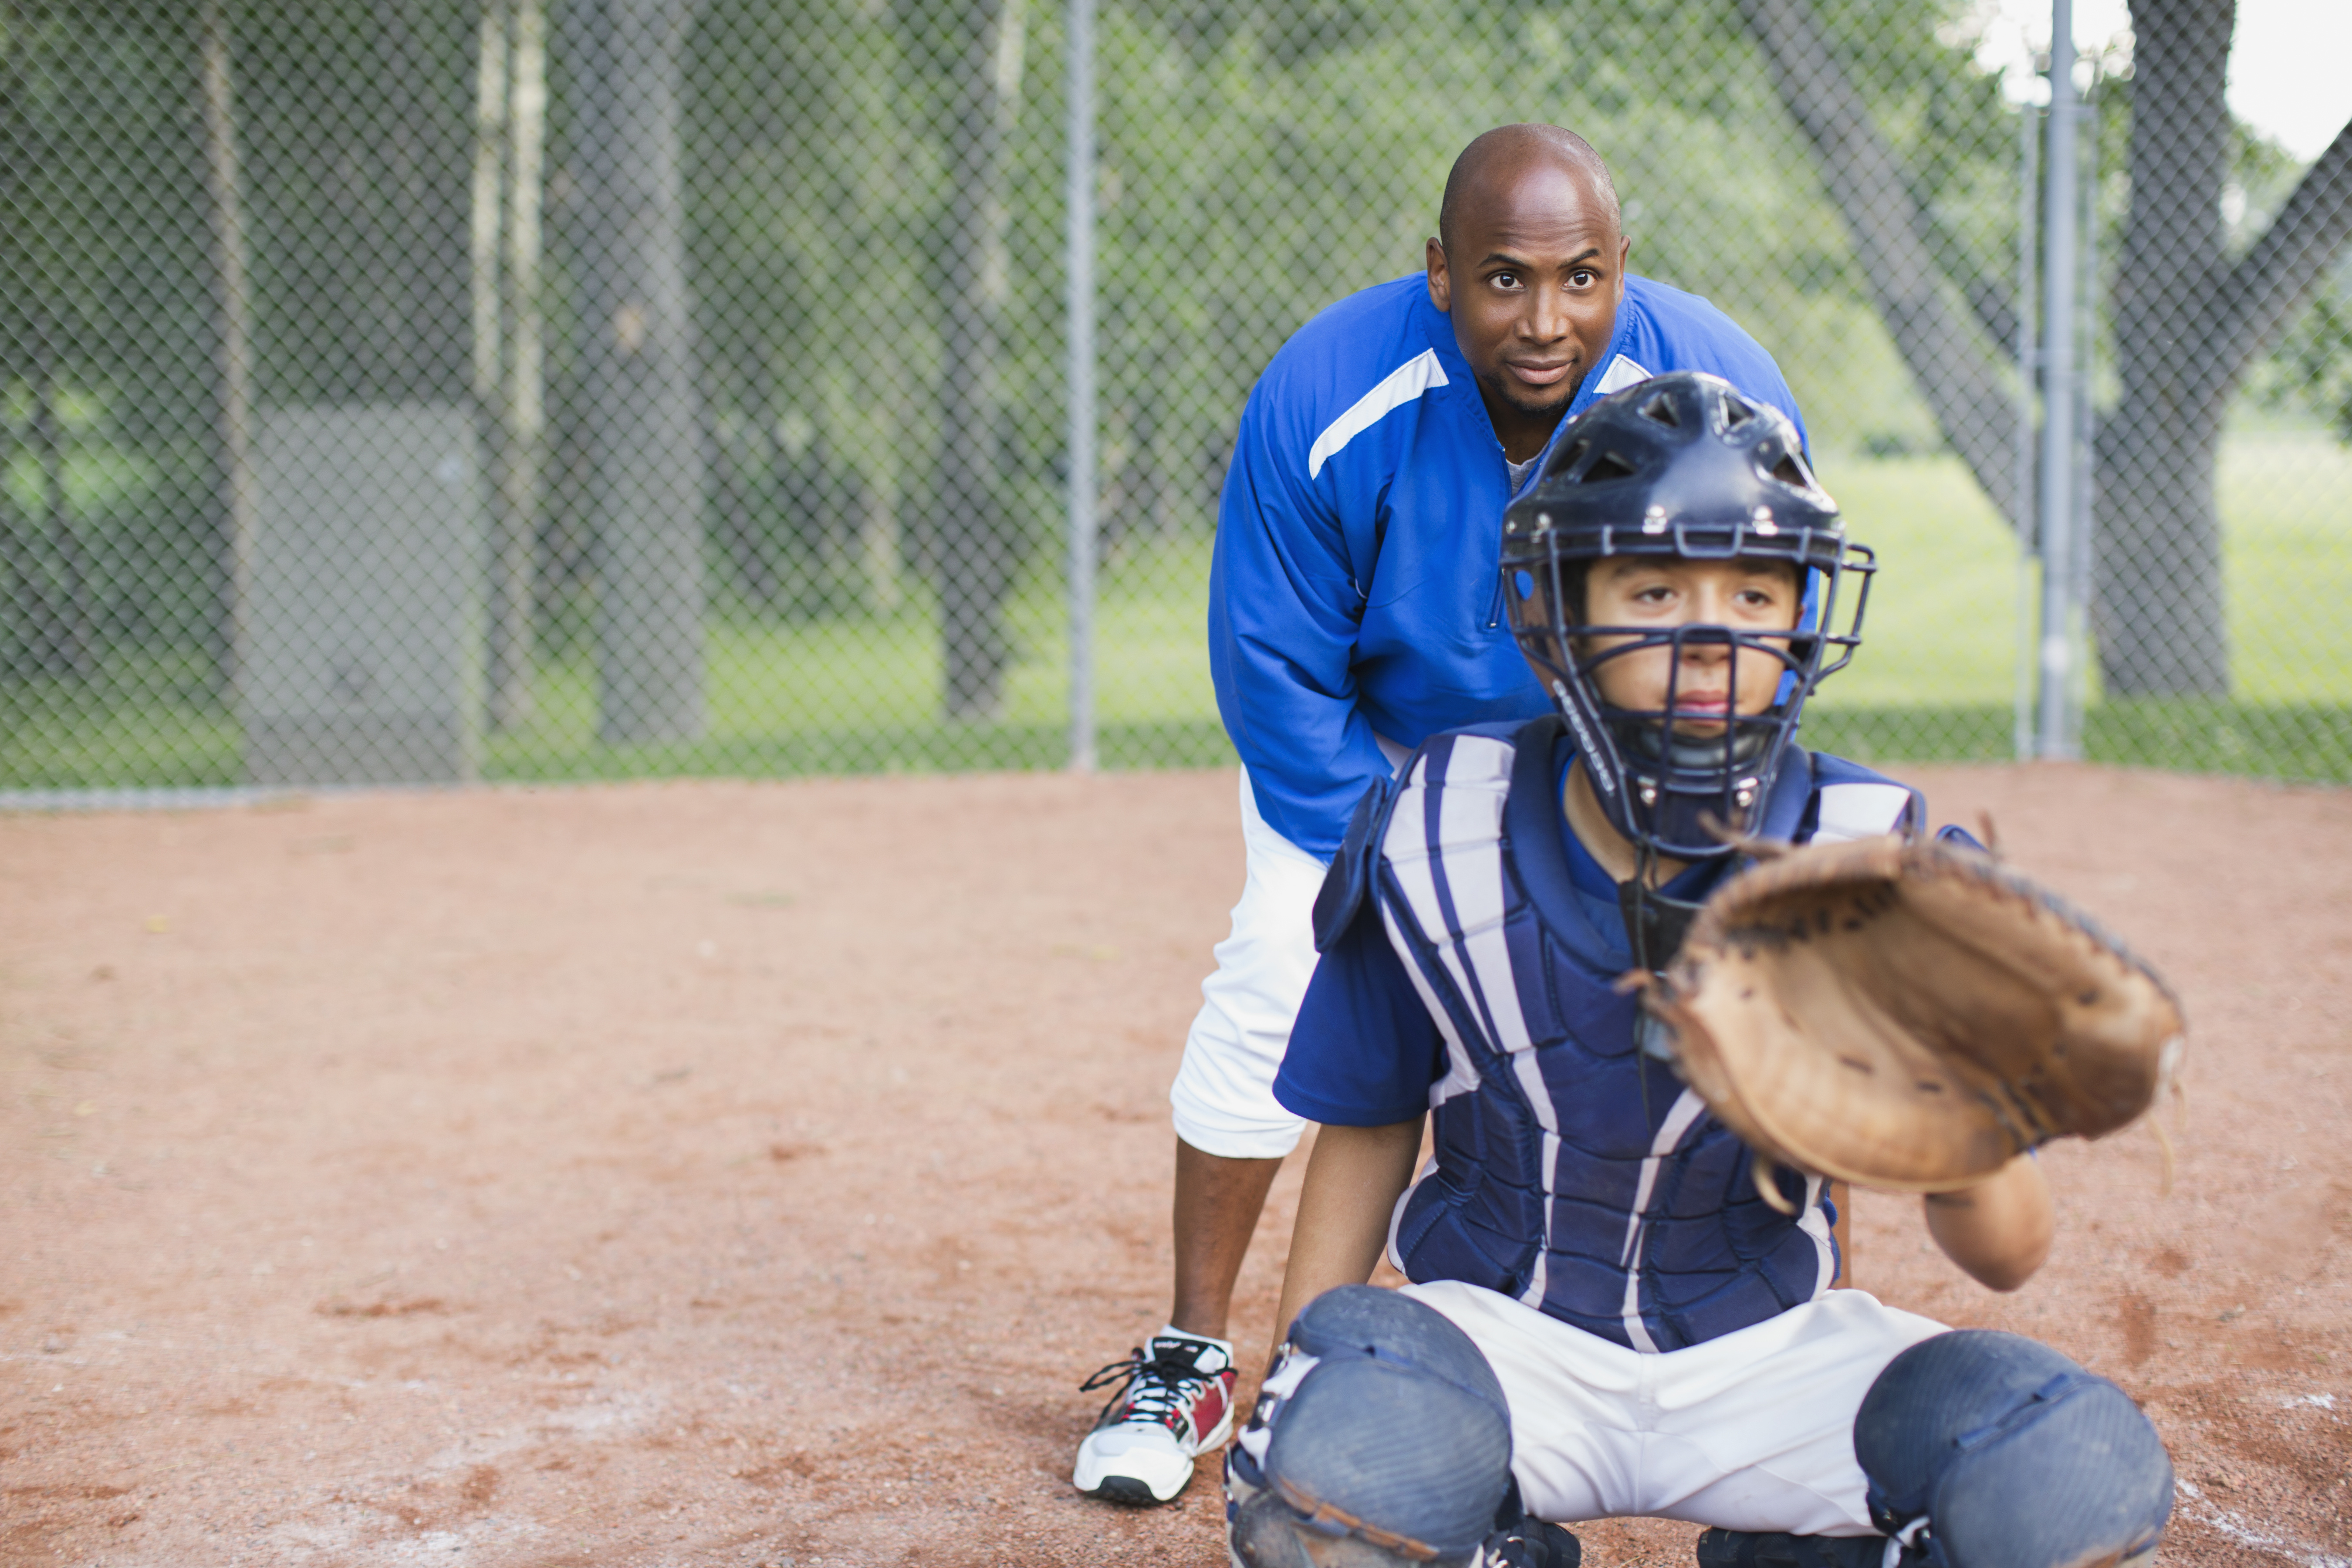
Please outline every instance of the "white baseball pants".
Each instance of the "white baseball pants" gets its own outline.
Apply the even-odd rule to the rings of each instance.
[[[1240,770],[1240,805],[1247,878],[1226,939],[1214,948],[1217,969],[1202,984],[1203,1005],[1192,1024],[1171,1095],[1175,1130],[1181,1139],[1209,1154],[1233,1158],[1279,1158],[1290,1152],[1303,1133],[1304,1122],[1276,1102],[1270,1089],[1317,958],[1311,929],[1312,904],[1324,879],[1325,862],[1285,840],[1258,814],[1247,769]]]
[[[1485,1354],[1500,1380],[1510,1407],[1514,1471],[1530,1513],[1560,1524],[1607,1517],[1648,1516],[1741,1531],[1842,1536],[1874,1535],[1865,1503],[1866,1480],[1853,1452],[1852,1429],[1861,1401],[1885,1365],[1908,1346],[1946,1330],[1939,1323],[1887,1307],[1860,1290],[1837,1289],[1754,1326],[1685,1350],[1644,1354],[1582,1331],[1504,1295],[1456,1280],[1401,1288],[1461,1326]]]

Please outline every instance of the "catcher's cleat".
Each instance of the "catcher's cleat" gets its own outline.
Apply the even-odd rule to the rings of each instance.
[[[1713,1528],[1703,1531],[1696,1543],[1696,1561],[1700,1568],[1886,1568],[1888,1540],[1885,1536],[1831,1537],[1741,1531]],[[1927,1560],[1924,1549],[1904,1546],[1895,1561],[1903,1568],[1912,1568]]]
[[[1235,1379],[1231,1342],[1179,1333],[1171,1327],[1124,1359],[1106,1365],[1080,1385],[1085,1392],[1113,1386],[1112,1395],[1077,1452],[1073,1484],[1085,1495],[1131,1506],[1150,1506],[1171,1502],[1189,1484],[1198,1454],[1223,1446],[1233,1431],[1232,1404]]]
[[[1580,1568],[1581,1550],[1579,1539],[1559,1525],[1529,1518],[1508,1529],[1495,1532],[1483,1545],[1477,1562],[1481,1568]]]

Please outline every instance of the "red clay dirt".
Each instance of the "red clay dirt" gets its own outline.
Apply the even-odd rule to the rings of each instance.
[[[0,817],[0,1563],[10,1564],[1220,1564],[1220,1502],[1210,1466],[1175,1508],[1137,1514],[1075,1497],[1066,1465],[1097,1405],[1076,1384],[1158,1325],[1166,1308],[1171,1142],[1163,1095],[1241,869],[1232,773],[1099,777],[988,776],[339,795],[218,812]],[[2352,795],[2077,767],[1926,772],[1940,820],[1993,811],[2011,858],[2099,914],[2167,969],[2193,1024],[2176,1189],[2160,1195],[2158,1143],[2146,1128],[2048,1154],[2062,1214],[2053,1264],[2011,1298],[1970,1285],[1922,1242],[1914,1202],[1868,1196],[1859,1205],[1861,1284],[1943,1321],[2035,1333],[2123,1384],[2163,1429],[2182,1479],[2168,1563],[2352,1563],[2352,1342],[2345,1300],[2352,1244]],[[1260,1370],[1301,1161],[1292,1160],[1244,1278],[1236,1321],[1249,1374]],[[1643,1521],[1583,1528],[1592,1568],[1689,1563],[1692,1527]]]

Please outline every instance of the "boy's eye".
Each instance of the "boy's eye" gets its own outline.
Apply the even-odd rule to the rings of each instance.
[[[1519,285],[1519,277],[1516,272],[1504,271],[1494,275],[1494,283],[1497,288],[1515,289]]]

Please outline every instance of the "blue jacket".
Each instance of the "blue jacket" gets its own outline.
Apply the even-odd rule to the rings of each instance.
[[[1223,491],[1211,584],[1207,641],[1221,717],[1251,777],[1260,815],[1292,844],[1326,859],[1338,848],[1351,808],[1370,782],[1390,773],[1374,735],[1411,747],[1444,730],[1549,711],[1502,616],[1497,567],[1502,514],[1512,495],[1507,460],[1446,315],[1430,304],[1422,273],[1362,290],[1321,312],[1284,344],[1250,395]],[[1795,404],[1772,358],[1725,314],[1697,297],[1641,277],[1629,277],[1611,344],[1569,408],[1571,416],[1598,397],[1669,369],[1707,370],[1797,418]]]

